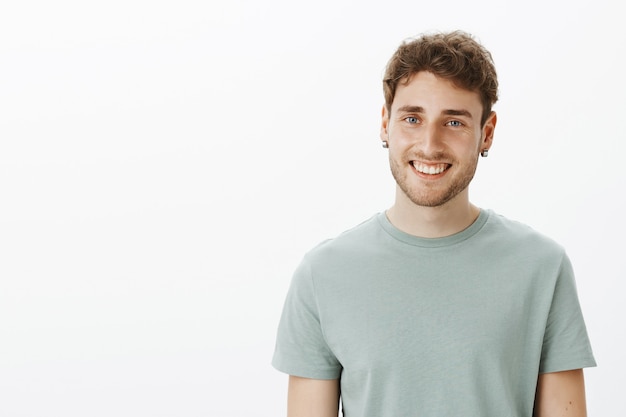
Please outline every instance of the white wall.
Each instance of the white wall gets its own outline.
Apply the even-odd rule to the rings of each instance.
[[[404,38],[429,30],[464,29],[474,34],[493,52],[502,85],[496,141],[489,158],[481,160],[471,194],[475,203],[528,223],[566,246],[577,271],[580,296],[599,367],[587,371],[589,415],[614,415],[620,408],[625,360],[623,237],[626,233],[623,160],[626,149],[624,59],[626,32],[615,1],[506,2],[328,1],[92,1],[4,1],[0,9],[0,416],[275,416],[284,414],[286,377],[269,367],[277,322],[292,271],[306,249],[391,205],[394,186],[378,137],[382,72],[387,59]]]

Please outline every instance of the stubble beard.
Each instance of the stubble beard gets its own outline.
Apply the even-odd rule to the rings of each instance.
[[[467,188],[475,175],[478,161],[478,154],[464,170],[449,180],[448,186],[444,189],[426,184],[419,187],[409,185],[408,177],[414,173],[408,172],[413,168],[404,166],[400,166],[390,155],[390,167],[394,178],[399,187],[402,191],[414,204],[424,207],[437,207],[442,206],[451,200]],[[455,161],[454,166],[458,166],[457,161]]]

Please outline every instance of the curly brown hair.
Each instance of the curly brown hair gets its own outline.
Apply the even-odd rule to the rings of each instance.
[[[401,44],[389,61],[387,65],[383,81],[385,104],[388,112],[390,113],[396,90],[399,83],[408,83],[412,75],[421,71],[428,71],[439,77],[450,80],[459,87],[471,91],[479,92],[483,107],[481,126],[484,124],[491,112],[491,108],[498,98],[498,84],[496,71],[491,54],[469,34],[462,31],[455,31],[447,33],[424,34],[416,38],[410,39]]]

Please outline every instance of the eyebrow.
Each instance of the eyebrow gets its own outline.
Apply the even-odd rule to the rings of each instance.
[[[396,111],[400,112],[411,113],[424,113],[424,111],[423,107],[419,106],[406,105],[401,107]]]
[[[463,116],[467,117],[471,119],[473,115],[468,111],[464,109],[448,109],[441,112],[443,115],[456,116]],[[425,113],[424,108],[420,106],[406,105],[398,108],[397,112],[412,113]]]
[[[441,113],[445,115],[459,116],[463,116],[467,117],[471,119],[472,117],[471,113],[469,111],[465,110],[457,110],[452,109],[448,110],[445,110]]]

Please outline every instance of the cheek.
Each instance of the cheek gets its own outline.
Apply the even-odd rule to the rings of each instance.
[[[411,143],[419,139],[419,134],[415,128],[400,125],[396,125],[392,131],[390,131],[392,139],[399,144],[406,145]]]
[[[389,153],[389,161],[399,166],[409,162],[408,161],[407,152],[408,147],[404,145],[401,141],[395,140],[392,145],[390,142]]]

